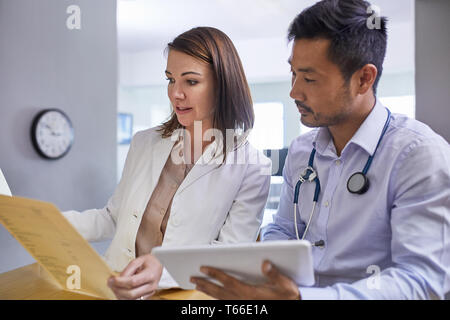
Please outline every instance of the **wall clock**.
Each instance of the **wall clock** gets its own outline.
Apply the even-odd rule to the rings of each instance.
[[[67,154],[73,144],[74,136],[73,126],[68,116],[62,111],[58,109],[45,109],[40,112],[34,117],[31,128],[31,138],[36,151],[44,158],[53,160],[61,158]]]

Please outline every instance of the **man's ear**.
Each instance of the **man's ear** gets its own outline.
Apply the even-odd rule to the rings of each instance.
[[[371,64],[366,64],[366,65],[362,67],[359,71],[357,71],[355,75],[356,75],[358,83],[357,93],[362,95],[372,88],[377,76],[378,72],[377,68],[375,65]]]

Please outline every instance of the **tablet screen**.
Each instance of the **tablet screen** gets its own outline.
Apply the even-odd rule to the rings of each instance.
[[[273,241],[249,243],[214,245],[209,245],[174,247],[157,247],[152,250],[152,254],[158,258],[177,283],[184,289],[194,289],[195,285],[189,281],[191,276],[206,277],[199,270],[201,266],[209,266],[218,268],[235,277],[250,284],[260,284],[266,282],[267,278],[263,274],[261,268],[264,260],[270,260],[276,268],[289,277],[300,286],[310,286],[314,284],[314,278],[313,263],[310,243],[305,240],[283,240],[281,241]]]

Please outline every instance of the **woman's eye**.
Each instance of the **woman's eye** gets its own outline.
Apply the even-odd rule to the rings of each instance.
[[[172,78],[167,78],[165,79],[169,81],[169,84],[174,83],[174,79]]]
[[[190,85],[194,85],[198,83],[198,81],[194,80],[187,80],[187,81]]]
[[[304,79],[307,83],[311,83],[316,81],[311,79],[305,78]]]

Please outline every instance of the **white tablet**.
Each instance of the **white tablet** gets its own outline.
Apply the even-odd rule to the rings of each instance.
[[[231,275],[250,284],[260,284],[266,282],[267,278],[263,274],[261,268],[264,260],[269,260],[284,274],[289,277],[299,285],[310,286],[314,284],[314,276],[312,255],[310,242],[303,240],[284,240],[280,241],[273,241],[249,243],[214,245],[209,245],[174,247],[155,247],[151,253],[157,257],[181,288],[186,289],[194,289],[195,285],[190,282],[190,276],[196,276],[207,278],[207,276],[199,271],[201,266],[209,266],[219,268]]]

